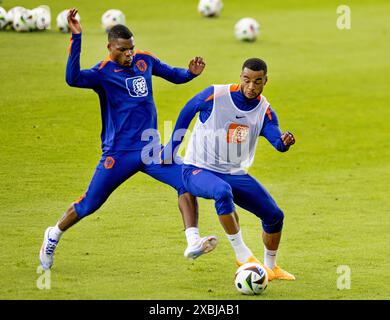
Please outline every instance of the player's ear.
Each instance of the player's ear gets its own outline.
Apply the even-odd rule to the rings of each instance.
[[[264,86],[266,84],[268,80],[268,76],[266,74],[265,79]]]

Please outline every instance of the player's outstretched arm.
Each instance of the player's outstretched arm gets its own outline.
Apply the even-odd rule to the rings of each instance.
[[[197,112],[196,108],[189,101],[181,111],[179,115],[176,123],[171,137],[168,143],[162,150],[160,154],[161,164],[172,164],[174,156],[178,149],[192,120]]]
[[[176,84],[180,84],[185,83],[190,81],[202,73],[206,65],[205,60],[201,57],[196,57],[190,60],[188,69],[170,66],[162,62],[158,59],[154,57],[153,71],[153,75],[161,77],[168,81]]]
[[[80,70],[81,35],[81,26],[78,20],[76,19],[77,9],[71,9],[67,16],[70,29],[72,33],[71,43],[69,49],[69,55],[66,70],[66,81],[69,85],[73,87],[86,88],[95,88],[98,84],[98,76],[96,67],[88,70]]]
[[[284,134],[280,129],[278,119],[275,112],[269,107],[265,116],[264,121],[263,127],[261,131],[260,135],[265,137],[274,147],[276,149],[281,152],[285,152],[289,150],[290,146],[295,143],[295,139],[292,133],[287,130]]]
[[[163,149],[160,154],[161,164],[171,164],[175,154],[176,154],[187,130],[192,120],[198,112],[202,111],[206,111],[211,112],[212,106],[212,101],[207,102],[207,98],[213,93],[213,87],[211,86],[196,95],[190,100],[187,103],[181,111],[176,122],[173,133],[167,145]]]

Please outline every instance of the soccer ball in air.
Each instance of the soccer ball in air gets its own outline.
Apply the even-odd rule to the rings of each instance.
[[[62,32],[65,33],[69,32],[70,30],[67,19],[67,14],[68,16],[69,9],[66,9],[59,13],[56,19],[57,28]],[[79,14],[77,13],[75,18],[79,21],[81,19]]]
[[[51,14],[50,9],[47,5],[43,5],[33,9],[32,11],[35,16],[36,22],[36,29],[40,30],[44,30],[52,28],[51,27]]]
[[[0,30],[4,28],[5,28],[8,23],[7,18],[7,13],[5,9],[1,7],[0,8]]]
[[[125,16],[122,11],[115,9],[110,9],[103,14],[101,20],[103,29],[107,32],[109,32],[112,27],[118,24],[126,25],[125,24]]]
[[[268,277],[265,269],[260,264],[254,263],[246,263],[238,268],[235,274],[235,285],[238,291],[246,295],[258,295],[262,293],[267,288],[268,282]]]
[[[238,40],[245,41],[255,41],[260,32],[260,28],[259,24],[255,19],[246,17],[248,18],[243,18],[239,20],[236,24],[234,28],[235,35]]]
[[[221,11],[223,7],[223,4],[221,0],[200,0],[198,6],[198,10],[203,16],[208,17],[212,17],[219,16]]]
[[[34,30],[36,25],[36,19],[32,11],[27,9],[22,10],[18,11],[14,14],[13,21],[13,29],[17,31],[18,32],[25,32]]]

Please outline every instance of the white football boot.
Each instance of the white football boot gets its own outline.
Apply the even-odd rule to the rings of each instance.
[[[42,265],[43,269],[50,269],[53,264],[53,258],[54,252],[57,246],[59,241],[51,238],[49,236],[50,230],[54,227],[48,227],[45,232],[44,234],[44,238],[42,246],[40,252],[39,256],[41,265]]]
[[[207,253],[215,249],[216,246],[218,241],[216,236],[207,236],[202,238],[201,238],[193,245],[187,247],[184,253],[184,256],[189,259],[195,259],[202,255],[203,254]]]

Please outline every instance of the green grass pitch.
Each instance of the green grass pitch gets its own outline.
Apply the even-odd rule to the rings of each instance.
[[[389,247],[390,207],[389,192],[390,174],[389,129],[390,107],[390,26],[388,19],[389,1],[348,0],[344,3],[351,8],[351,30],[339,30],[336,26],[338,1],[269,1],[241,1],[225,0],[222,15],[215,19],[202,18],[197,12],[197,1],[103,1],[5,0],[0,5],[7,9],[19,5],[31,8],[45,3],[52,9],[52,31],[28,33],[0,31],[0,299],[239,299],[254,300],[277,299],[389,299],[390,277]],[[175,121],[180,110],[187,100],[210,84],[237,82],[242,62],[249,57],[258,56],[268,61],[269,80],[264,93],[277,113],[283,130],[290,130],[296,135],[297,143],[287,154],[278,153],[263,138],[259,144],[255,161],[250,171],[271,193],[285,214],[285,225],[278,260],[279,265],[296,275],[296,282],[273,281],[262,296],[250,297],[240,295],[234,287],[235,258],[215,213],[212,201],[200,200],[200,226],[202,234],[216,234],[221,241],[215,251],[193,262],[185,261],[183,254],[186,244],[175,191],[140,173],[118,188],[100,210],[65,233],[56,252],[50,290],[37,289],[38,253],[45,228],[55,223],[69,205],[85,191],[100,156],[100,114],[97,95],[92,91],[68,87],[65,81],[65,68],[70,35],[55,31],[55,17],[60,11],[73,5],[78,7],[84,28],[81,61],[82,68],[89,68],[107,56],[106,35],[100,26],[100,17],[106,9],[119,8],[125,13],[128,26],[134,31],[137,48],[150,51],[169,64],[185,67],[192,56],[202,55],[208,63],[202,76],[187,84],[175,85],[154,77],[154,93],[159,116],[159,128],[164,139],[164,121]],[[263,255],[259,221],[253,215],[240,209],[239,214],[245,241],[260,259]],[[234,38],[233,27],[237,20],[247,16],[256,18],[261,24],[261,35],[256,43],[241,43]],[[350,268],[351,289],[338,289],[338,267],[344,265]]]

